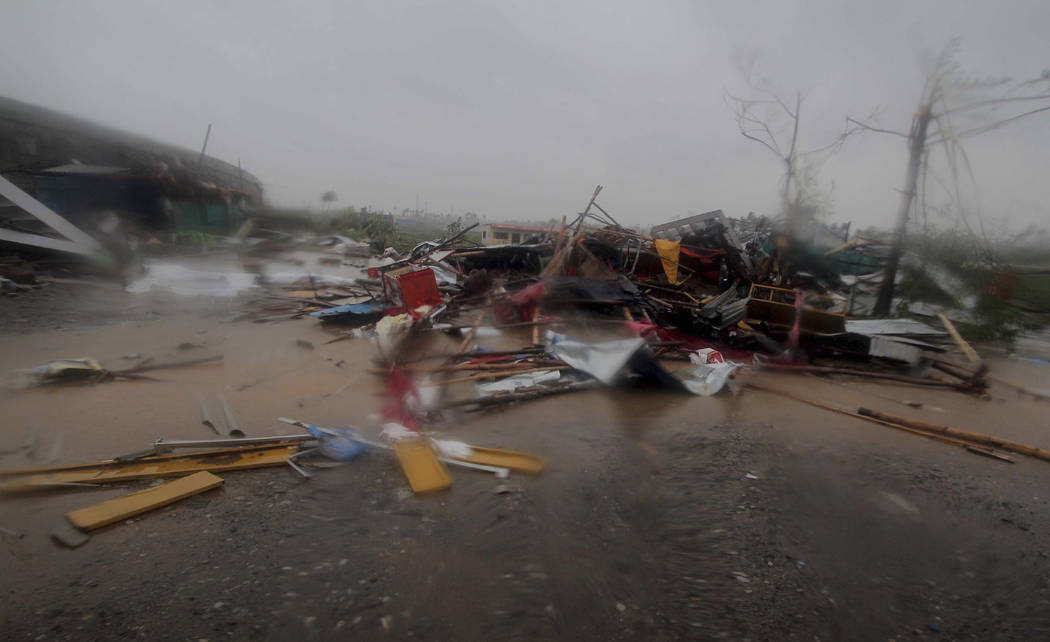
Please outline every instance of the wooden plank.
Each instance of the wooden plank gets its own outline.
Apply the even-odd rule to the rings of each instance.
[[[981,359],[977,352],[964,340],[952,322],[942,313],[938,313],[938,317],[954,341],[966,357],[971,363],[980,363]]]
[[[461,343],[457,352],[462,353],[466,351],[470,344],[474,339],[476,335],[478,326],[481,324],[485,317],[486,309],[482,308],[478,313],[473,325]]]
[[[862,415],[869,416],[882,421],[895,423],[933,434],[944,435],[949,437],[984,446],[998,448],[1044,460],[1050,462],[1050,451],[1018,442],[987,434],[960,429],[945,425],[935,424],[865,408],[860,408],[856,411]]]
[[[748,387],[779,395],[787,398],[835,412],[881,424],[900,430],[959,446],[979,446],[980,453],[1013,463],[1009,457],[992,454],[989,447],[995,447],[1045,460],[1050,462],[1050,452],[1034,447],[988,435],[928,423],[863,408],[859,408],[855,411],[817,400],[806,398],[780,388],[749,382]]]
[[[1015,463],[1014,459],[1010,457],[997,452],[992,449],[974,445],[968,445],[964,447],[970,452],[1010,463]]]
[[[820,366],[779,364],[770,362],[763,362],[760,367],[761,369],[800,373],[831,374],[839,374],[874,379],[880,379],[900,382],[914,385],[940,387],[950,387],[963,392],[974,392],[973,388],[963,384],[927,377],[923,378],[887,373],[869,371],[852,368],[844,368]]]
[[[122,467],[126,466],[128,462],[115,459],[82,464],[64,465],[3,470],[0,470],[0,479],[26,476],[30,474],[75,471],[85,471],[91,469],[105,469]],[[139,463],[154,463],[170,461],[180,461],[190,457],[201,457],[234,454],[276,447],[278,445],[265,443],[232,448],[177,454],[165,454],[134,460]],[[281,446],[293,445],[289,443]]]
[[[69,548],[78,548],[90,540],[90,536],[66,522],[59,525],[51,531],[51,536],[54,541]]]
[[[500,467],[531,474],[539,474],[545,467],[547,462],[543,458],[532,454],[510,450],[480,447],[471,445],[472,453],[470,457],[457,457],[453,459],[484,465]]]
[[[224,480],[205,470],[165,484],[72,511],[66,515],[67,519],[78,528],[89,531],[153,510],[222,485]]]
[[[559,366],[545,366],[530,368],[499,371],[487,371],[477,374],[457,378],[449,379],[429,385],[441,385],[441,386],[489,378],[498,378],[533,372],[572,370],[572,366],[564,365]]]
[[[748,382],[747,386],[756,390],[764,391],[803,403],[834,412],[876,423],[921,436],[958,446],[966,446],[967,442],[920,430],[910,427],[882,420],[871,416],[858,413],[846,408],[842,408],[818,400],[805,398],[794,394],[789,391],[774,387],[758,384],[754,382]]]
[[[6,479],[0,486],[0,492],[21,491],[57,483],[104,483],[125,480],[164,477],[180,477],[200,471],[218,472],[284,465],[289,457],[298,450],[299,444],[286,444],[277,446],[254,446],[205,452],[149,457],[127,462],[111,461],[65,467],[17,471],[10,471],[1,476]]]
[[[451,480],[444,465],[439,461],[431,446],[423,437],[418,438],[402,439],[394,442],[393,447],[403,471],[413,491],[418,494],[428,493],[443,490],[451,486]]]

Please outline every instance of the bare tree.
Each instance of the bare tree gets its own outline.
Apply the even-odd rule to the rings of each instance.
[[[873,313],[877,315],[888,315],[891,311],[896,276],[903,250],[907,224],[921,188],[925,199],[925,177],[929,172],[930,151],[942,146],[952,183],[946,187],[962,211],[959,189],[960,168],[975,182],[969,159],[962,145],[963,140],[1001,127],[1026,117],[1050,110],[1050,70],[1044,71],[1039,77],[1017,83],[1008,78],[978,78],[963,72],[956,59],[959,48],[957,41],[952,41],[930,62],[918,106],[914,113],[910,129],[907,133],[882,128],[850,118],[849,123],[864,130],[902,137],[907,141],[908,161],[889,255]],[[1002,114],[1005,109],[1019,105],[1027,106],[1010,114]]]
[[[840,148],[847,138],[861,127],[849,121],[840,133],[824,144],[812,147],[803,146],[801,140],[802,111],[807,97],[800,89],[786,99],[772,89],[769,82],[756,76],[755,55],[738,55],[736,59],[738,70],[748,90],[747,97],[724,91],[724,99],[734,115],[741,135],[761,145],[777,157],[783,166],[783,176],[780,188],[780,195],[789,235],[795,236],[800,232],[805,219],[817,209],[819,198],[815,174],[820,163]]]

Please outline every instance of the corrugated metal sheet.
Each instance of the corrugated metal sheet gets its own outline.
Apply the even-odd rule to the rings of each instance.
[[[872,336],[876,335],[925,336],[944,336],[948,334],[942,329],[936,328],[912,319],[851,319],[846,321],[846,331]]]
[[[750,299],[746,298],[723,305],[719,310],[721,316],[719,326],[721,330],[734,325],[746,317],[748,303]]]
[[[881,336],[871,336],[870,339],[869,355],[875,357],[881,357],[893,359],[905,362],[913,365],[918,363],[920,358],[921,352],[919,348],[899,342],[887,337]]]

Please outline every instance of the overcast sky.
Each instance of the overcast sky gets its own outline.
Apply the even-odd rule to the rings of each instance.
[[[491,219],[547,219],[582,210],[595,184],[606,186],[599,203],[624,223],[651,224],[719,207],[732,216],[775,211],[781,168],[770,152],[740,136],[723,98],[723,88],[740,86],[732,59],[735,51],[758,51],[761,70],[786,94],[807,90],[802,143],[819,145],[841,127],[845,114],[865,115],[881,107],[880,125],[906,131],[922,84],[918,53],[959,37],[962,65],[975,73],[1029,78],[1050,67],[1050,4],[1044,0],[984,2],[933,1],[617,2],[456,2],[98,1],[13,0],[6,4],[0,30],[0,93],[192,148],[199,148],[207,123],[214,124],[208,153],[243,166],[263,180],[268,199],[277,204],[317,206],[322,191],[336,190],[341,203],[397,210],[427,203],[431,211],[477,212]],[[1050,114],[969,141],[985,216],[1018,226],[1050,216],[1050,182],[1047,178]],[[820,178],[834,187],[835,219],[886,225],[895,211],[907,155],[902,139],[869,134],[852,140],[825,164]]]

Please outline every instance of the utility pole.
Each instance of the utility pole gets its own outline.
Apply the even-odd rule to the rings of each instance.
[[[201,151],[198,164],[198,174],[200,174],[202,167],[206,149],[207,145],[210,135],[212,124],[208,124]]]

